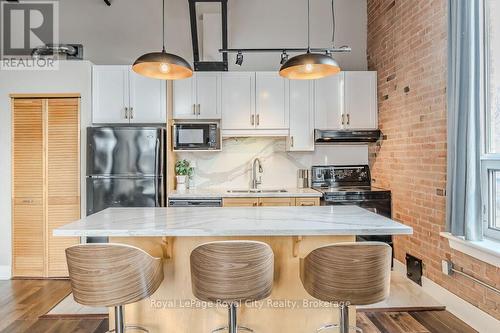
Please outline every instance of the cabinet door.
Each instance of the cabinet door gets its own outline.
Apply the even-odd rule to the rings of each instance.
[[[130,110],[129,115],[131,123],[158,123],[162,124],[166,123],[166,81],[148,78],[134,72],[130,69],[129,77],[130,79]]]
[[[348,128],[359,129],[378,129],[378,124],[377,89],[377,72],[359,71],[361,72],[344,72],[345,82],[345,108],[346,124]]]
[[[288,84],[288,80],[283,79],[277,72],[256,72],[256,128],[261,129],[288,129],[288,92],[286,88]]]
[[[343,99],[343,73],[320,79],[314,81],[314,106],[315,128],[318,129],[341,129],[342,127]]]
[[[64,277],[68,275],[65,252],[66,248],[79,243],[79,237],[53,237],[53,230],[80,218],[80,151],[79,128],[79,98],[48,99],[47,122],[47,211],[47,246],[48,260],[47,273],[48,277]]]
[[[197,119],[196,111],[195,106],[196,102],[195,93],[195,77],[185,79],[173,81],[173,119]]]
[[[93,66],[92,89],[93,102],[92,111],[92,121],[99,124],[106,123],[129,123],[128,115],[126,109],[129,105],[129,66]]]
[[[224,198],[223,201],[223,207],[253,207],[257,206],[259,202],[259,198]]]
[[[299,198],[295,198],[295,205],[298,206],[319,206],[320,204],[320,199],[316,197],[297,197]]]
[[[45,173],[44,167],[45,157],[43,144],[44,140],[44,111],[47,105],[42,99],[14,99],[13,104],[13,142],[12,161],[13,165],[12,186],[13,207],[12,218],[12,247],[13,251],[12,274],[16,277],[44,277],[45,269],[45,214],[44,203],[45,199],[44,192]]]
[[[196,73],[196,99],[198,119],[221,119],[220,93],[221,89],[220,90],[221,81],[220,83],[221,73]]]
[[[295,206],[295,198],[285,197],[277,197],[279,198],[273,197],[269,197],[267,198],[259,198],[259,206]]]
[[[314,151],[314,120],[313,97],[313,82],[306,80],[289,80],[289,86],[290,114],[289,118],[290,134],[288,140],[288,151]]]
[[[223,73],[221,81],[221,92],[222,128],[227,130],[236,129],[254,129],[255,125],[255,73],[247,72],[233,72],[231,73]]]

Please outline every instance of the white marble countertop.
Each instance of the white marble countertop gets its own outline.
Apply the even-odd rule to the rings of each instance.
[[[285,236],[332,235],[379,235],[412,234],[412,228],[399,223],[356,206],[315,206],[313,207],[232,207],[190,208],[180,207],[158,208],[110,208],[54,230],[53,235],[58,236],[115,236],[119,237],[164,236],[186,237],[193,236]]]
[[[216,198],[239,197],[321,197],[323,193],[310,188],[284,188],[287,192],[258,192],[254,193],[228,192],[229,189],[190,189],[183,191],[170,191],[167,197],[171,199],[180,198],[188,198],[192,199],[199,198]],[[233,190],[245,190],[243,189],[230,189]],[[266,188],[262,188],[261,190],[266,190]]]

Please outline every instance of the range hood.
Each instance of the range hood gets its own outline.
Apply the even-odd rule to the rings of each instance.
[[[374,142],[378,141],[381,135],[381,130],[321,130],[315,129],[315,144],[332,144],[361,143],[365,143]]]

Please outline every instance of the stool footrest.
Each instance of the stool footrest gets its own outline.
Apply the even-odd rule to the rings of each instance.
[[[337,324],[327,324],[317,329],[316,332],[320,332],[325,330],[338,328],[341,327]],[[354,326],[349,326],[349,330],[355,330],[356,332],[363,333],[363,331],[361,328]]]
[[[138,330],[147,333],[150,331],[140,326],[132,325],[126,325],[124,328],[124,332],[126,332],[128,330]],[[106,333],[113,333],[117,331],[114,329],[112,329],[105,332]]]
[[[253,329],[243,326],[237,326],[237,330],[239,331],[243,331],[253,333],[254,331]],[[221,327],[216,329],[210,332],[213,333],[224,331],[228,331],[230,327],[226,326],[225,327]]]

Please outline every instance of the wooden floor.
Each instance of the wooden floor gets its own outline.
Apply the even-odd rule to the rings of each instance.
[[[105,333],[109,324],[107,318],[77,317],[72,316],[68,318],[54,317],[42,317],[70,293],[70,286],[68,281],[58,280],[14,280],[10,281],[0,281],[0,333],[71,333]],[[463,333],[476,332],[449,312],[445,311],[419,311],[397,312],[385,312],[368,310],[364,312],[357,312],[357,326],[363,329],[363,333]]]
[[[79,318],[40,318],[63,299],[70,293],[70,286],[69,281],[59,280],[13,280],[9,281],[0,281],[0,333],[67,333],[71,332],[86,333],[103,333],[107,331],[108,325],[108,320],[102,318],[98,319],[85,317]]]

